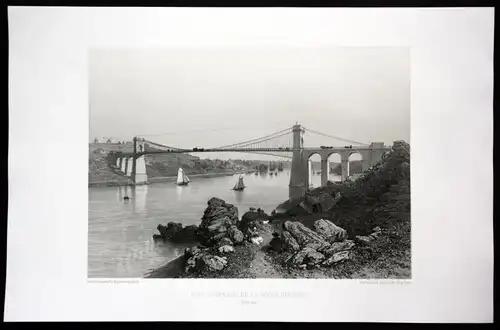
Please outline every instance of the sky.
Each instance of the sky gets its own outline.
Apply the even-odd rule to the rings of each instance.
[[[89,52],[89,85],[90,139],[130,140],[135,136],[141,136],[149,140],[171,146],[186,148],[200,147],[209,148],[240,142],[271,134],[292,126],[297,122],[306,128],[304,142],[306,146],[332,145],[343,146],[345,142],[326,138],[308,133],[307,128],[327,134],[365,143],[383,142],[389,145],[396,140],[410,141],[410,64],[409,49],[404,47],[334,47],[330,48],[284,47],[261,47],[263,48],[191,49],[94,49]],[[239,158],[232,154],[226,155],[218,154],[218,158]],[[244,158],[264,158],[260,156]]]

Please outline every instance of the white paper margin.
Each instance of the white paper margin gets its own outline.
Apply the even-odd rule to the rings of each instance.
[[[378,9],[247,8],[237,9],[194,8],[101,8],[9,7],[9,191],[8,256],[5,321],[64,320],[156,320],[315,321],[492,322],[493,234],[492,230],[493,44],[494,8]],[[88,113],[87,50],[92,47],[164,48],[169,47],[228,47],[258,45],[309,47],[354,46],[411,46],[412,106],[411,126],[412,180],[412,280],[410,284],[364,284],[356,280],[152,280],[118,284],[95,284],[87,282],[88,150]],[[255,304],[242,304],[244,292]]]

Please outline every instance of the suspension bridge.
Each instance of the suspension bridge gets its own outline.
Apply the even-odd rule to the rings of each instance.
[[[348,163],[350,154],[359,153],[362,158],[362,170],[364,171],[379,161],[384,153],[391,149],[382,142],[364,143],[322,133],[297,124],[293,126],[266,136],[228,145],[208,148],[183,148],[168,146],[148,140],[139,136],[133,138],[133,148],[122,150],[114,153],[116,164],[135,184],[142,184],[148,182],[144,157],[147,155],[177,153],[209,153],[226,152],[248,153],[268,155],[291,159],[291,171],[289,189],[289,199],[293,200],[302,197],[309,188],[310,157],[317,154],[321,157],[321,185],[325,186],[328,180],[329,164],[328,158],[334,154],[340,155],[341,165],[341,180],[345,181],[348,176]],[[330,146],[304,147],[304,134],[306,133],[343,142],[344,146]]]

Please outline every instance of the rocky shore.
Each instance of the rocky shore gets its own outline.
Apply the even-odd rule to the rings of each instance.
[[[183,227],[173,224],[158,227],[161,239],[179,240],[190,239],[199,242],[197,246],[186,249],[183,256],[147,274],[147,278],[353,278],[411,278],[410,192],[409,183],[410,161],[409,144],[397,141],[390,152],[378,164],[367,171],[356,181],[340,185],[333,184],[316,190],[294,205],[287,205],[286,213],[269,215],[262,210],[251,209],[238,218],[238,208],[218,198],[211,198],[198,226]],[[306,204],[317,205],[313,209]]]

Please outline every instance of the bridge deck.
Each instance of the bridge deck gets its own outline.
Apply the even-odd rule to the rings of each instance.
[[[165,150],[145,151],[135,153],[139,157],[143,155],[161,154],[176,153],[197,153],[230,152],[255,153],[272,152],[278,152],[289,153],[295,150],[291,148],[238,148],[230,149],[232,148],[224,149],[212,149],[173,149]],[[372,150],[372,148],[367,146],[357,147],[353,146],[352,148],[339,147],[335,148],[301,148],[301,150],[308,151],[324,151],[326,150],[334,152],[341,152],[346,150],[359,151],[365,151]],[[129,157],[134,156],[133,152],[117,152],[120,156]],[[389,146],[381,149],[385,151],[390,150]]]

